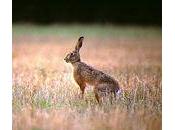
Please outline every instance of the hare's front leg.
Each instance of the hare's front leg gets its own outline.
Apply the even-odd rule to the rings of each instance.
[[[79,81],[79,82],[76,83],[79,85],[81,92],[81,97],[83,100],[84,96],[84,93],[86,85],[85,83]]]

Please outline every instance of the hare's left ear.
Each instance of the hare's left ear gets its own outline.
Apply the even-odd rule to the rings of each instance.
[[[82,35],[78,40],[78,41],[75,47],[75,50],[79,52],[79,51],[82,46],[82,45],[84,38]]]

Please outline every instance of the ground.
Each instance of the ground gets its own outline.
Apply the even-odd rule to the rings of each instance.
[[[51,25],[47,26],[31,25],[13,25],[13,84],[12,88],[13,92],[13,130],[117,130],[161,130],[162,118],[162,85],[161,56],[162,52],[161,37],[161,28],[157,27],[124,26],[102,25]],[[78,37],[83,35],[85,38],[84,43],[80,52],[82,61],[114,77],[119,83],[123,91],[121,95],[112,104],[108,101],[104,102],[100,107],[95,99],[91,86],[87,86],[84,99],[79,98],[80,89],[74,81],[72,75],[72,66],[63,60],[67,53],[73,50]]]

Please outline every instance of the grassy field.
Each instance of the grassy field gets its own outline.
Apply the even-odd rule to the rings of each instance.
[[[23,25],[13,25],[13,111],[13,130],[161,130],[162,120],[162,82],[161,47],[161,28],[155,27],[120,26],[104,25],[55,25],[45,26]],[[84,35],[85,39],[83,46],[80,52],[82,61],[113,76],[119,83],[124,92],[111,104],[107,101],[102,104],[104,105],[99,106],[95,99],[93,92],[93,88],[90,86],[86,88],[85,99],[79,98],[80,89],[79,88],[74,81],[72,75],[72,66],[63,61],[65,55],[73,49],[79,35]]]

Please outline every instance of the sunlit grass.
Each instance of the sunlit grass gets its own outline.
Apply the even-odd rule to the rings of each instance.
[[[162,103],[161,100],[162,89],[161,78],[161,40],[160,36],[148,34],[147,30],[143,33],[136,35],[133,34],[132,26],[128,31],[126,31],[125,27],[123,32],[121,27],[120,31],[115,29],[119,28],[95,26],[97,33],[91,31],[88,27],[84,26],[77,29],[77,25],[72,27],[71,31],[69,27],[55,25],[51,27],[38,27],[28,25],[25,33],[23,26],[14,26],[13,33],[14,33],[13,56],[13,129],[18,130],[100,130],[161,130]],[[84,30],[89,37],[85,38],[85,43],[82,48],[80,53],[83,61],[90,65],[107,73],[114,77],[119,83],[123,90],[120,96],[111,103],[108,99],[100,106],[95,99],[92,86],[87,86],[84,99],[81,99],[79,95],[80,90],[74,81],[72,75],[72,67],[63,61],[65,54],[74,48],[74,43],[80,32]],[[59,29],[65,30],[65,34],[58,31]],[[100,40],[103,35],[107,37],[107,39]],[[135,32],[140,32],[140,29],[135,28]],[[130,39],[132,35],[134,35],[134,41]],[[119,33],[120,38],[113,36],[119,35],[116,33]],[[148,37],[143,39],[145,33]],[[53,35],[58,35],[58,38],[53,37]],[[39,40],[34,38],[39,36]],[[44,42],[46,44],[36,44]],[[106,32],[102,29],[106,28]],[[128,34],[124,34],[125,30]],[[138,36],[141,35],[142,39]]]

